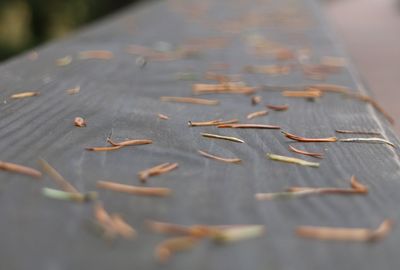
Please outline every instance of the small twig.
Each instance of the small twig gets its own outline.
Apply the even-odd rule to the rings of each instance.
[[[42,177],[42,173],[39,171],[35,169],[25,166],[13,163],[8,162],[0,161],[0,170],[2,170],[17,173],[27,175],[36,178],[40,178]]]
[[[208,158],[224,162],[231,163],[240,163],[241,161],[241,159],[235,158],[226,158],[213,155],[205,152],[201,150],[198,150],[198,153]]]
[[[319,138],[308,138],[299,136],[283,131],[281,131],[286,137],[292,140],[294,140],[300,142],[335,142],[339,140],[335,137]]]
[[[200,122],[188,121],[188,126],[192,127],[201,126],[215,126],[223,124],[227,124],[236,123],[240,120],[236,119],[234,119],[223,121],[221,120],[223,119],[215,119],[217,120],[206,121]]]
[[[266,105],[267,108],[275,111],[284,111],[288,110],[289,106],[290,105],[285,104],[281,105],[275,105],[269,104],[271,105]]]
[[[30,97],[37,96],[41,93],[35,91],[31,91],[29,92],[23,92],[11,95],[10,99],[20,99]]]
[[[386,144],[391,146],[395,148],[396,148],[395,144],[394,144],[387,140],[380,138],[347,138],[345,139],[340,139],[337,141],[342,142],[348,142],[365,143],[377,143]]]
[[[78,127],[86,127],[86,125],[87,125],[85,120],[81,117],[76,117],[74,120],[74,125]]]
[[[247,115],[247,119],[252,119],[257,117],[264,116],[268,114],[268,110],[260,110],[262,111],[257,111],[249,114]]]
[[[164,96],[160,97],[161,101],[171,102],[184,103],[188,103],[202,105],[218,105],[220,102],[217,100],[207,99],[195,98],[185,97],[167,96]]]
[[[271,125],[257,124],[224,124],[216,126],[219,128],[233,128],[250,129],[280,129],[280,126]]]
[[[256,105],[260,103],[262,101],[262,97],[260,96],[253,96],[251,99],[251,103],[252,105]]]
[[[212,230],[207,226],[203,225],[184,226],[182,225],[170,223],[148,220],[147,219],[146,224],[153,232],[164,234],[170,234],[188,236],[200,238],[205,237],[210,235]]]
[[[314,167],[319,167],[320,164],[316,162],[311,162],[304,160],[296,158],[279,155],[267,153],[267,157],[268,157],[272,160],[285,162],[290,163],[298,164],[298,165]]]
[[[323,157],[323,153],[310,152],[306,151],[300,150],[296,148],[291,145],[289,145],[289,149],[293,152],[304,155],[322,159]]]
[[[158,196],[162,197],[171,195],[171,190],[168,188],[164,188],[144,187],[140,187],[131,185],[127,185],[113,182],[105,181],[98,181],[97,183],[97,187],[99,188],[106,189],[118,192],[126,193],[135,195],[152,196]]]
[[[344,228],[326,227],[304,226],[299,226],[296,230],[296,234],[301,237],[310,238],[321,240],[353,241],[362,242],[368,242],[380,240],[386,236],[392,229],[394,221],[387,219],[380,224],[378,228],[374,230],[362,228]]]
[[[119,234],[123,237],[127,239],[131,239],[135,237],[137,234],[135,229],[127,223],[125,221],[120,214],[112,214],[111,217],[111,221],[112,219],[113,226],[117,233]]]
[[[113,54],[111,51],[101,50],[90,50],[86,51],[83,51],[79,52],[79,58],[83,60],[88,59],[97,59],[108,60],[113,58]]]
[[[202,133],[200,134],[204,137],[210,138],[221,139],[231,141],[233,142],[244,143],[244,141],[240,139],[235,137],[225,136],[214,134],[206,133]]]
[[[39,159],[38,161],[40,165],[41,165],[43,169],[50,177],[63,191],[73,193],[81,193],[71,184],[54,168],[46,161],[43,159]]]
[[[148,178],[148,177],[155,176],[169,172],[177,168],[178,167],[178,163],[168,163],[168,162],[140,171],[138,174],[139,179],[143,182],[146,182]]]
[[[339,129],[335,130],[337,133],[348,134],[352,134],[369,135],[381,136],[383,135],[379,132],[373,131],[368,131],[352,130],[337,130]]]
[[[97,222],[103,231],[104,235],[105,238],[110,239],[114,239],[117,234],[117,231],[114,225],[113,221],[108,213],[104,208],[101,202],[96,202],[94,206],[94,215]]]

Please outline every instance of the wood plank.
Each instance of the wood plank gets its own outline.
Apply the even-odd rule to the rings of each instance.
[[[111,244],[99,237],[91,228],[92,204],[81,205],[44,198],[40,193],[42,187],[57,187],[47,178],[38,183],[26,177],[5,172],[0,173],[0,206],[1,264],[3,269],[161,269],[153,257],[153,248],[166,237],[149,232],[143,222],[148,219],[185,224],[266,224],[267,232],[264,237],[228,246],[217,246],[205,241],[190,252],[177,255],[163,269],[396,269],[399,264],[400,235],[396,229],[387,239],[373,244],[320,242],[296,237],[293,230],[300,225],[376,228],[385,217],[399,222],[399,167],[398,150],[385,145],[340,143],[295,145],[312,152],[325,152],[320,168],[309,168],[267,160],[266,153],[294,156],[288,149],[289,142],[279,131],[265,130],[218,129],[214,127],[188,127],[187,121],[237,118],[246,123],[246,115],[264,107],[251,105],[249,95],[206,95],[201,97],[221,100],[219,106],[207,106],[161,102],[159,96],[191,96],[192,83],[208,83],[202,76],[213,63],[225,63],[230,67],[222,73],[243,74],[243,80],[250,86],[275,85],[302,85],[316,82],[305,79],[300,71],[278,76],[242,73],[244,65],[276,64],[275,59],[249,54],[246,40],[258,38],[255,34],[295,50],[306,48],[312,50],[314,62],[324,56],[347,57],[326,24],[317,4],[312,1],[160,1],[133,8],[89,27],[67,39],[38,48],[39,58],[33,62],[22,56],[0,66],[1,98],[4,102],[0,107],[0,134],[1,160],[36,167],[39,156],[49,161],[68,180],[81,191],[96,190],[96,181],[107,180],[138,186],[137,172],[165,162],[179,162],[179,168],[165,175],[149,179],[148,186],[170,187],[174,194],[165,198],[137,197],[99,189],[100,198],[108,211],[121,213],[138,231],[137,240],[121,240]],[[326,94],[315,102],[284,97],[278,92],[260,91],[264,104],[289,104],[289,110],[254,119],[254,123],[278,125],[289,132],[310,137],[335,136],[334,129],[360,129],[381,131],[384,137],[398,145],[398,141],[387,121],[368,104],[336,94]],[[149,61],[143,69],[136,64],[136,58],[125,51],[131,43],[150,47],[160,41],[179,46],[190,38],[228,37],[230,41],[225,48],[204,50],[197,58],[163,62]],[[254,199],[254,193],[280,191],[289,186],[348,186],[348,180],[353,174],[371,190],[367,196],[347,196],[312,197],[289,201],[259,202]],[[106,145],[105,141],[111,130],[115,139],[150,138],[154,144],[127,148],[111,152],[87,152],[85,147]],[[350,65],[345,71],[329,77],[327,83],[344,85],[359,93],[367,93],[354,68]],[[110,50],[114,56],[111,60],[78,60],[78,53],[86,50]],[[242,158],[242,164],[227,164],[204,158],[197,153],[198,148],[216,155]],[[247,142],[242,144],[203,138],[201,132],[214,133],[238,137]],[[226,33],[216,29],[228,21],[245,23],[238,33]],[[16,100],[8,99],[13,93],[32,90],[40,91],[40,96]],[[197,81],[176,80],[177,72],[192,72],[201,79]],[[72,64],[62,67],[56,66],[56,59],[67,55],[73,56]],[[87,128],[76,128],[72,122],[76,116],[86,118]],[[68,95],[65,90],[77,86],[81,87],[78,94]],[[158,119],[158,113],[169,115],[169,120]]]

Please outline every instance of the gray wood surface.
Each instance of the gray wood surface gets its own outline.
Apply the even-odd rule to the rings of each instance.
[[[254,33],[296,49],[311,48],[315,62],[322,56],[346,56],[327,26],[317,5],[312,1],[220,1],[174,1],[149,2],[142,6],[136,6],[73,35],[39,49],[39,59],[30,62],[25,54],[0,66],[0,98],[5,101],[0,106],[0,159],[38,168],[37,158],[44,157],[81,191],[96,190],[97,180],[109,180],[129,184],[139,184],[136,174],[140,170],[165,162],[179,162],[179,170],[149,180],[148,186],[164,186],[173,189],[173,196],[165,198],[138,197],[100,190],[100,197],[108,211],[121,213],[139,232],[137,239],[109,243],[94,233],[90,225],[93,205],[51,200],[41,195],[41,187],[56,187],[47,176],[40,182],[15,174],[0,171],[0,269],[41,269],[45,270],[88,269],[288,269],[300,270],[321,269],[399,269],[400,235],[397,228],[383,241],[371,244],[362,243],[324,242],[299,238],[293,233],[296,226],[307,225],[375,228],[383,219],[390,218],[399,223],[400,188],[398,151],[384,145],[370,144],[334,143],[297,145],[311,151],[323,151],[326,157],[321,162],[320,168],[310,168],[270,161],[265,156],[267,152],[296,156],[287,149],[289,142],[276,130],[219,130],[213,127],[188,128],[187,121],[238,118],[245,122],[245,115],[264,106],[250,106],[250,97],[239,95],[208,95],[203,97],[221,99],[220,106],[206,106],[166,103],[159,100],[160,96],[191,96],[192,81],[180,81],[175,78],[176,72],[193,72],[200,78],[197,82],[208,82],[201,77],[215,61],[230,65],[223,73],[240,74],[245,65],[276,63],[274,59],[255,56],[247,52],[245,39]],[[290,109],[286,112],[275,112],[251,122],[281,125],[284,130],[309,137],[333,136],[335,129],[371,129],[381,131],[385,138],[399,144],[387,121],[368,104],[334,94],[327,94],[316,102],[282,97],[279,92],[259,91],[265,103],[289,103]],[[166,237],[149,232],[143,222],[146,218],[183,224],[266,224],[267,232],[264,237],[221,247],[205,241],[191,251],[177,255],[167,265],[159,265],[153,258],[153,248]],[[226,48],[205,50],[196,58],[165,62],[150,61],[143,70],[135,64],[135,56],[127,54],[126,49],[132,43],[151,47],[160,40],[177,46],[192,38],[208,38],[222,35],[232,38]],[[289,186],[347,186],[350,175],[355,175],[371,189],[367,196],[316,196],[297,200],[262,202],[254,200],[254,193],[280,191]],[[272,85],[300,85],[315,83],[304,78],[301,72],[296,71],[287,75],[277,76],[243,74],[243,80],[251,86]],[[152,145],[125,148],[114,152],[97,153],[85,151],[84,147],[105,145],[105,138],[112,129],[114,138],[149,138],[155,141]],[[215,27],[223,22],[260,14],[265,21],[232,34],[223,33]],[[327,82],[344,85],[362,93],[367,93],[355,70],[350,66],[345,71],[329,77]],[[244,160],[241,165],[226,164],[204,158],[195,153],[199,149],[225,156],[236,156]],[[111,50],[115,57],[110,60],[79,60],[76,55],[82,50]],[[247,143],[241,144],[202,138],[201,131],[240,137]],[[30,90],[39,90],[40,96],[11,101],[10,94]],[[56,67],[55,60],[66,55],[73,55],[73,63],[64,67]],[[74,128],[73,119],[77,116],[85,117],[88,124],[86,128]],[[193,5],[206,10],[199,18],[187,12]],[[70,96],[64,90],[79,85],[81,92]],[[169,115],[169,120],[158,120],[157,113]]]

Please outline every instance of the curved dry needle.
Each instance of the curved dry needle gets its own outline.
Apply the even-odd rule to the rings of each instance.
[[[377,138],[373,137],[375,138],[352,138],[340,139],[337,141],[344,142],[349,142],[366,143],[377,143],[386,144],[391,146],[395,148],[396,148],[395,144],[387,140],[381,138]]]
[[[297,158],[290,157],[279,155],[268,153],[267,152],[267,157],[268,157],[272,160],[284,162],[298,164],[298,165],[314,167],[319,167],[320,164],[316,162],[311,162]]]

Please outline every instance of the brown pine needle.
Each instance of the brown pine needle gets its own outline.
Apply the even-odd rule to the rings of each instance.
[[[167,120],[170,118],[168,116],[160,113],[159,112],[158,117],[163,120]]]
[[[271,75],[279,75],[283,74],[284,75],[289,74],[291,70],[291,66],[275,65],[266,65],[264,66],[261,65],[257,66],[245,66],[244,69],[245,72],[252,73],[264,74]]]
[[[76,87],[68,89],[66,91],[69,95],[73,95],[79,93],[80,91],[80,86],[76,86]]]
[[[327,194],[347,195],[356,194],[368,194],[368,188],[357,180],[355,176],[352,176],[350,182],[351,188],[325,188],[303,187],[291,187],[285,190],[287,192],[265,193],[258,193],[254,195],[257,200],[265,200],[284,199],[288,199],[306,196],[310,195]]]
[[[173,170],[177,168],[178,167],[178,163],[168,163],[168,162],[140,171],[138,174],[139,179],[143,182],[146,182],[149,177],[155,176],[159,175],[164,174]]]
[[[224,162],[229,163],[240,163],[241,161],[241,159],[235,158],[226,158],[213,155],[205,152],[201,150],[198,150],[198,153],[208,158]]]
[[[169,102],[184,103],[188,103],[200,105],[218,105],[220,102],[218,100],[212,99],[207,99],[195,98],[185,97],[167,96],[163,96],[159,98],[161,99],[161,101]]]
[[[98,225],[100,226],[103,231],[104,235],[105,238],[110,239],[114,239],[117,234],[117,231],[114,225],[114,223],[112,219],[108,213],[104,208],[101,202],[96,202],[94,205],[94,216],[96,220]]]
[[[302,150],[300,150],[290,145],[289,144],[289,149],[293,152],[304,155],[322,159],[323,157],[323,153],[310,152]]]
[[[86,121],[81,117],[76,117],[74,120],[74,125],[78,127],[86,127]]]
[[[308,138],[299,136],[283,131],[281,131],[286,137],[292,140],[294,140],[300,142],[335,142],[339,140],[335,137],[319,138]]]
[[[47,173],[54,182],[64,191],[74,193],[81,193],[71,184],[54,168],[46,161],[46,160],[42,159],[37,160],[42,167],[43,171]]]
[[[23,92],[11,95],[11,98],[14,99],[20,99],[30,97],[37,96],[41,93],[35,91],[32,91],[28,92]]]
[[[256,105],[260,103],[262,101],[262,97],[260,96],[253,96],[251,99],[251,103],[252,105]]]
[[[191,249],[198,243],[199,239],[194,237],[182,236],[184,237],[177,237],[168,239],[160,243],[155,249],[155,256],[158,261],[162,263],[166,263],[171,257],[173,255],[178,252],[186,251]]]
[[[311,238],[321,240],[353,241],[360,242],[368,242],[380,240],[387,236],[392,229],[394,221],[387,219],[380,224],[378,228],[374,230],[370,229],[360,228],[344,228],[326,227],[304,226],[299,226],[295,231],[298,236],[307,238]]]
[[[88,151],[95,151],[93,152],[102,151],[110,151],[117,150],[123,147],[122,145],[118,145],[116,146],[112,146],[96,147],[90,147],[84,148]]]
[[[252,119],[257,117],[264,116],[268,114],[268,110],[260,110],[262,111],[257,111],[249,114],[247,115],[247,119]]]
[[[243,143],[244,143],[244,141],[240,139],[235,137],[225,136],[214,134],[206,133],[202,133],[200,134],[204,137],[218,139],[226,140],[234,142]]]
[[[135,195],[152,196],[157,196],[161,197],[168,196],[171,194],[171,190],[168,188],[164,188],[144,187],[140,187],[136,186],[117,183],[113,182],[105,181],[98,181],[97,183],[97,187],[100,188],[114,191],[118,192],[131,194]]]
[[[222,121],[222,119],[215,119],[217,120],[206,121],[200,122],[188,121],[188,126],[192,127],[201,126],[215,126],[223,124],[227,124],[236,123],[240,120],[236,119],[233,119],[225,121]]]
[[[311,162],[301,159],[290,157],[279,155],[268,153],[267,152],[267,157],[271,159],[272,160],[290,163],[296,164],[304,166],[317,167],[319,167],[320,164],[316,162]]]
[[[103,50],[90,50],[86,51],[83,51],[79,52],[79,58],[83,60],[88,59],[97,59],[108,60],[113,58],[113,54],[111,51]]]
[[[282,95],[286,97],[305,98],[317,98],[322,96],[322,92],[320,90],[315,89],[315,90],[297,91],[292,91],[286,90],[282,92]]]
[[[193,93],[198,95],[201,94],[214,94],[218,93],[223,94],[253,94],[256,90],[256,88],[254,87],[245,86],[244,84],[240,83],[236,83],[226,82],[228,83],[214,84],[194,84],[192,88]]]
[[[21,165],[9,162],[0,161],[0,170],[2,170],[17,173],[27,175],[36,178],[40,178],[42,177],[42,173],[39,171],[35,169]]]
[[[350,93],[350,89],[347,87],[339,85],[331,84],[314,84],[308,87],[316,90],[317,89],[323,92],[334,92],[343,94],[347,94]]]
[[[204,237],[209,236],[212,230],[207,226],[203,225],[185,226],[177,224],[162,222],[148,220],[147,219],[146,224],[149,228],[151,230],[154,232],[164,234],[171,234],[188,236],[200,238]]]
[[[369,135],[381,136],[383,135],[379,132],[375,131],[369,131],[353,130],[337,130],[339,129],[335,130],[337,133],[348,134],[352,134]]]
[[[127,146],[140,145],[152,144],[152,140],[148,139],[137,139],[129,140],[118,142],[113,141],[110,137],[108,139],[107,137],[107,142],[108,142],[113,146],[119,146],[123,147]]]
[[[280,129],[280,126],[271,125],[257,124],[224,124],[216,126],[219,128],[233,128],[250,129]]]
[[[111,217],[111,221],[112,219],[113,226],[117,233],[119,234],[123,237],[127,239],[131,239],[135,237],[137,234],[134,228],[127,223],[126,222],[122,217],[121,215],[117,214],[112,214]]]
[[[274,105],[270,104],[265,106],[268,107],[266,108],[276,111],[284,111],[288,110],[289,106],[290,105],[285,104],[281,105]]]

